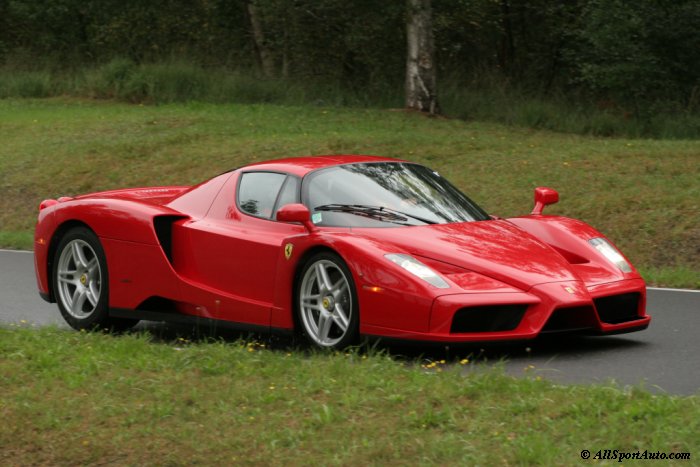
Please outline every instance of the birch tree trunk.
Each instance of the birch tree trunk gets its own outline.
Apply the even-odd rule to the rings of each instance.
[[[274,77],[275,67],[273,56],[266,43],[259,12],[253,1],[247,1],[247,10],[251,25],[257,58],[265,77],[270,78]]]
[[[406,107],[435,115],[440,112],[437,100],[436,89],[436,76],[434,52],[434,42],[432,24],[431,0],[407,0],[407,51],[406,74]]]

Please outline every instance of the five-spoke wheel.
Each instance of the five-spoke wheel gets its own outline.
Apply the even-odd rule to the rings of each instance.
[[[324,252],[315,255],[308,260],[303,268],[296,295],[298,316],[303,332],[312,343],[322,348],[342,348],[353,342],[357,336],[359,317],[357,298],[354,282],[351,274],[346,264],[338,255],[328,252]]]
[[[68,314],[76,319],[84,319],[90,316],[96,309],[100,298],[102,285],[102,271],[94,249],[84,240],[76,238],[68,242],[64,247],[61,252],[57,266],[57,288],[58,298]]]
[[[53,290],[61,313],[70,326],[76,329],[87,329],[101,327],[116,329],[123,329],[133,326],[138,321],[119,319],[110,319],[108,311],[108,271],[104,252],[98,237],[90,230],[84,227],[75,227],[67,232],[59,242],[53,262]]]

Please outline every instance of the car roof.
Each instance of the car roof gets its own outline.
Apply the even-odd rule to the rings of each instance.
[[[319,169],[338,165],[354,163],[371,162],[407,162],[403,160],[391,158],[365,155],[323,155],[319,156],[314,156],[296,157],[252,163],[237,169],[243,171],[267,171],[288,173],[302,177],[312,171]]]

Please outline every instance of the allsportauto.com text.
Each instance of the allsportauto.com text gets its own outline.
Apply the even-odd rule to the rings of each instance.
[[[668,453],[657,451],[633,451],[635,452],[607,449],[595,451],[581,450],[581,458],[585,460],[589,459],[596,460],[617,460],[620,462],[626,460],[691,460],[691,453],[673,452]]]

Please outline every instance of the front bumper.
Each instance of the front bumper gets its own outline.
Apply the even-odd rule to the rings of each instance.
[[[542,334],[558,333],[617,334],[642,330],[649,326],[651,317],[646,314],[646,286],[642,279],[631,279],[616,282],[587,286],[581,281],[554,282],[534,286],[528,292],[463,294],[444,295],[435,299],[431,308],[429,329],[427,333],[372,326],[364,328],[362,333],[399,339],[452,343],[465,342],[485,342],[531,340]],[[623,306],[624,310],[616,309]]]

